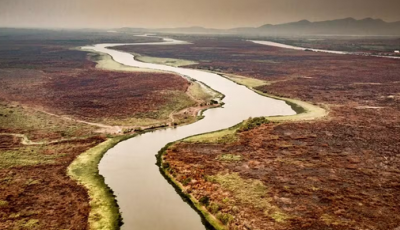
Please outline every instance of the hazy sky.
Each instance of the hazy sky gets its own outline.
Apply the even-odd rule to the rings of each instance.
[[[400,0],[0,0],[0,26],[15,27],[61,27],[65,28],[78,27],[103,27],[107,28],[118,27],[165,27],[202,26],[214,28],[226,28],[246,26],[259,26],[267,23],[274,24],[301,20],[306,19],[313,21],[352,17],[359,19],[367,17],[380,18],[387,21],[400,21]]]

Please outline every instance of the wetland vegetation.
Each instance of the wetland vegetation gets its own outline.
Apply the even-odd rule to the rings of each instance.
[[[89,32],[71,31],[65,32],[46,30],[1,29],[0,62],[0,185],[0,228],[5,229],[36,228],[65,229],[117,229],[121,220],[118,207],[111,192],[98,172],[98,164],[103,154],[114,145],[132,135],[122,135],[123,127],[132,127],[130,133],[136,127],[150,128],[171,123],[171,116],[189,107],[198,107],[201,103],[206,104],[210,99],[210,95],[195,84],[179,76],[168,73],[124,66],[115,62],[107,55],[94,54],[80,50],[79,46],[99,42],[131,42],[160,41],[156,38],[135,37],[102,32]],[[175,123],[182,119],[192,123],[196,114],[187,114],[175,118]]]
[[[254,44],[237,37],[179,35],[175,38],[193,43],[179,46],[122,46],[113,48],[136,54],[139,61],[202,70],[217,73],[264,96],[286,100],[299,115],[252,118],[230,128],[186,138],[166,146],[159,154],[159,165],[166,176],[215,229],[358,229],[393,229],[399,226],[399,151],[400,84],[398,60],[289,50]],[[62,32],[1,29],[0,66],[0,228],[117,229],[122,221],[114,195],[99,172],[98,165],[104,154],[118,143],[147,128],[191,123],[197,120],[198,111],[209,107],[213,98],[222,96],[196,81],[169,72],[144,69],[120,64],[107,55],[75,49],[80,46],[97,43],[161,41],[155,37],[136,37],[99,32]],[[327,49],[343,49],[365,52],[388,52],[397,44],[397,40],[364,39],[282,40],[289,44]]]

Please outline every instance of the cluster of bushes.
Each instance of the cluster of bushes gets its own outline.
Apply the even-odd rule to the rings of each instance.
[[[255,118],[250,118],[242,123],[238,131],[239,132],[247,131],[255,128],[263,124],[267,124],[270,122],[264,117],[257,117]]]
[[[191,182],[191,178],[187,178],[183,180],[182,183],[185,187],[186,186]]]
[[[205,197],[200,198],[199,202],[203,205],[206,206],[210,213],[214,214],[218,220],[220,220],[225,226],[235,218],[231,215],[227,213],[224,213],[220,212],[220,207],[217,203],[211,202],[210,204],[210,198],[207,196],[203,196]]]

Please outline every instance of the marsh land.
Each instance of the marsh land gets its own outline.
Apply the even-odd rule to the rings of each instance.
[[[256,80],[256,85],[247,84],[260,92],[306,101],[328,110],[330,114],[324,118],[311,121],[296,121],[266,122],[251,129],[226,131],[181,141],[170,147],[164,155],[165,168],[182,186],[184,193],[191,195],[200,202],[229,229],[357,229],[361,228],[376,229],[393,229],[400,224],[398,199],[399,171],[399,108],[400,92],[398,60],[350,55],[338,55],[290,50],[254,44],[237,39],[207,38],[192,38],[192,44],[185,47],[142,47],[135,50],[143,55],[191,60],[200,63],[189,67],[215,71]],[[262,80],[266,84],[257,84]],[[119,47],[126,50],[130,47]]]
[[[286,99],[298,115],[248,119],[228,129],[182,139],[167,146],[159,155],[159,166],[166,179],[172,182],[181,195],[189,199],[211,225],[219,229],[394,229],[400,226],[400,135],[400,60],[353,55],[340,55],[292,50],[256,44],[239,37],[217,36],[171,35],[175,39],[191,42],[185,45],[121,46],[112,48],[137,55],[137,60],[216,73],[262,95]],[[95,31],[49,31],[1,29],[0,44],[0,229],[118,229],[121,221],[118,206],[97,167],[104,153],[120,141],[132,137],[146,129],[192,123],[198,120],[198,111],[211,107],[217,93],[197,82],[173,73],[126,66],[116,62],[110,56],[78,49],[82,46],[101,43],[160,42],[161,38]],[[399,38],[285,38],[258,38],[297,46],[387,55],[399,45]]]
[[[196,83],[175,74],[125,67],[116,63],[107,56],[80,50],[81,46],[98,42],[155,42],[161,40],[157,38],[136,37],[102,32],[16,30],[2,29],[0,52],[0,136],[1,143],[0,156],[0,228],[5,229],[33,228],[38,229],[89,229],[88,217],[94,197],[89,197],[87,189],[76,181],[69,177],[67,168],[76,157],[102,143],[115,142],[135,133],[150,128],[172,126],[197,121],[197,111],[209,107],[214,96]],[[99,188],[106,187],[97,169],[97,165],[101,158],[101,154],[91,161],[98,163],[81,165],[74,168],[75,172],[80,172],[81,176],[94,175],[92,179]],[[96,151],[102,153],[113,145],[104,144]],[[110,222],[112,227],[118,228],[117,218]],[[117,207],[113,198],[110,205]],[[113,214],[118,215],[118,208],[115,209]],[[97,62],[103,64],[97,67]]]

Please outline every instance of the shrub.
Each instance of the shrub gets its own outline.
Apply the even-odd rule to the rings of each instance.
[[[192,178],[187,178],[183,180],[182,183],[184,186],[188,185],[190,183],[191,179]]]
[[[164,169],[168,169],[170,166],[170,164],[166,162],[164,162],[162,166]]]
[[[218,156],[217,159],[223,161],[238,161],[242,160],[242,159],[241,155],[225,154]]]
[[[199,202],[204,205],[207,206],[209,205],[209,197],[208,196],[204,196],[200,198]]]
[[[23,226],[23,227],[28,228],[34,228],[38,226],[39,222],[39,220],[37,219],[29,219]]]
[[[215,203],[211,203],[209,206],[209,211],[213,214],[217,213],[218,212],[220,207],[219,206],[219,205]]]
[[[263,124],[267,124],[270,122],[264,117],[257,117],[255,118],[249,118],[248,120],[244,121],[240,128],[237,130],[240,132],[247,131],[255,128]]]
[[[3,207],[8,206],[8,202],[4,200],[0,200],[0,207]]]
[[[231,215],[226,213],[223,213],[219,212],[216,217],[224,224],[226,225],[234,219],[235,218]]]
[[[214,100],[211,100],[210,103],[212,105],[218,104],[218,101]]]
[[[278,211],[275,212],[271,214],[271,218],[272,218],[277,222],[282,223],[286,221],[288,218],[289,220],[289,216],[282,212]]]
[[[233,206],[232,209],[233,212],[235,213],[239,213],[240,211],[240,210],[237,206]]]

